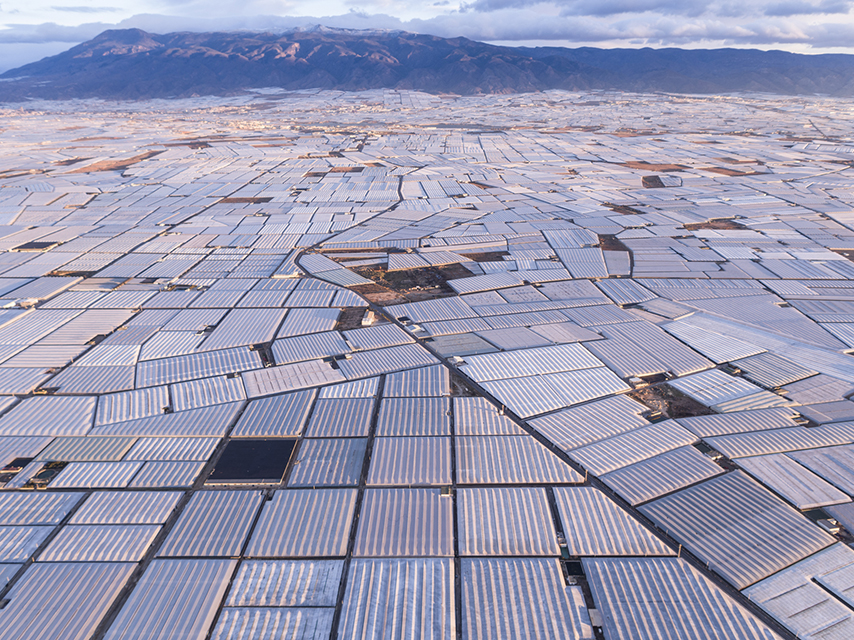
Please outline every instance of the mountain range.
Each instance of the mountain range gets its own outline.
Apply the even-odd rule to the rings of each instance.
[[[51,99],[94,98],[128,100],[235,94],[254,88],[362,90],[388,88],[466,95],[527,92],[554,89],[576,90],[605,89],[645,92],[706,93],[756,92],[789,95],[819,94],[842,97],[854,95],[854,56],[841,54],[805,55],[784,52],[735,49],[695,50],[669,49],[613,49],[545,47],[533,48],[496,46],[463,38],[447,38],[397,31],[359,31],[320,27],[283,33],[234,32],[153,34],[137,29],[109,30],[58,55],[0,74],[0,101],[11,102],[37,98]]]

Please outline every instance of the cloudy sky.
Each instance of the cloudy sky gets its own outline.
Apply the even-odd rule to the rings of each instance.
[[[499,44],[620,47],[751,47],[809,53],[854,53],[854,0],[422,0],[422,4],[411,0],[93,0],[89,5],[83,0],[0,0],[0,71],[60,52],[109,28],[137,27],[156,33],[186,30],[284,29],[319,24],[335,27],[400,29],[449,37],[460,36]]]

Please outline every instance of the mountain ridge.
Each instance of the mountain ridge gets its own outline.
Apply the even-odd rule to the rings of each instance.
[[[335,29],[321,26],[284,32],[230,32],[153,34],[139,29],[108,30],[68,51],[0,74],[0,101],[82,98],[124,99],[177,98],[204,95],[232,95],[256,88],[361,90],[386,88],[466,95],[514,93],[554,89],[575,90],[606,89],[643,92],[708,93],[758,92],[792,95],[824,94],[834,96],[854,96],[854,56],[842,54],[803,55],[784,52],[735,49],[690,50],[676,49],[616,49],[498,46],[462,38],[448,38],[400,31]]]

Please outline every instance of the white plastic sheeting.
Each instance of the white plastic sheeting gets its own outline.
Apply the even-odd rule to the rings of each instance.
[[[452,560],[430,558],[408,559],[354,559],[350,566],[341,615],[339,638],[350,640],[415,637],[431,640],[453,640],[456,636],[456,621],[454,599],[454,572]]]
[[[38,638],[42,640],[86,640],[91,636],[132,573],[135,565],[128,563],[75,563],[40,563],[30,567],[6,596],[10,603],[0,612],[2,623],[2,635],[7,638]],[[44,611],[51,611],[52,615],[44,615]]]
[[[640,510],[654,522],[738,588],[744,588],[832,544],[834,539],[810,521],[740,472],[733,472],[712,479],[641,506]]]
[[[353,557],[396,557],[453,556],[453,504],[450,496],[442,496],[439,489],[366,489],[353,553]]]
[[[322,556],[341,557],[345,556],[356,503],[356,489],[318,489],[314,490],[278,490],[272,500],[265,504],[245,553],[246,557],[318,557]]]
[[[459,489],[457,493],[457,511],[459,534],[459,553],[463,556],[557,556],[560,552],[546,492],[543,488],[502,487],[498,488],[481,488]]]
[[[206,636],[237,564],[237,560],[223,559],[201,559],[157,560],[151,562],[105,635],[108,640],[125,640],[149,638],[163,640],[178,640],[182,638],[202,638]]]
[[[558,560],[541,558],[507,559],[490,558],[482,559],[465,559],[461,560],[462,619],[464,640],[511,640],[522,638],[537,640],[556,638],[579,640],[593,640],[594,634],[580,587],[567,587]]]
[[[608,640],[645,640],[653,637],[659,640],[778,640],[779,636],[713,583],[681,559],[673,558],[584,558],[583,565],[595,603],[602,616],[604,636]]]

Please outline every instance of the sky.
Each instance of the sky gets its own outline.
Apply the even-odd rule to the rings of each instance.
[[[854,53],[854,0],[420,0],[202,0],[95,0],[85,5],[83,0],[0,0],[0,72],[57,53],[111,28],[139,28],[155,33],[248,29],[273,31],[318,25],[359,29],[399,29],[448,37],[462,36],[496,44],[523,46],[673,47],[696,48],[745,47],[808,53]]]

